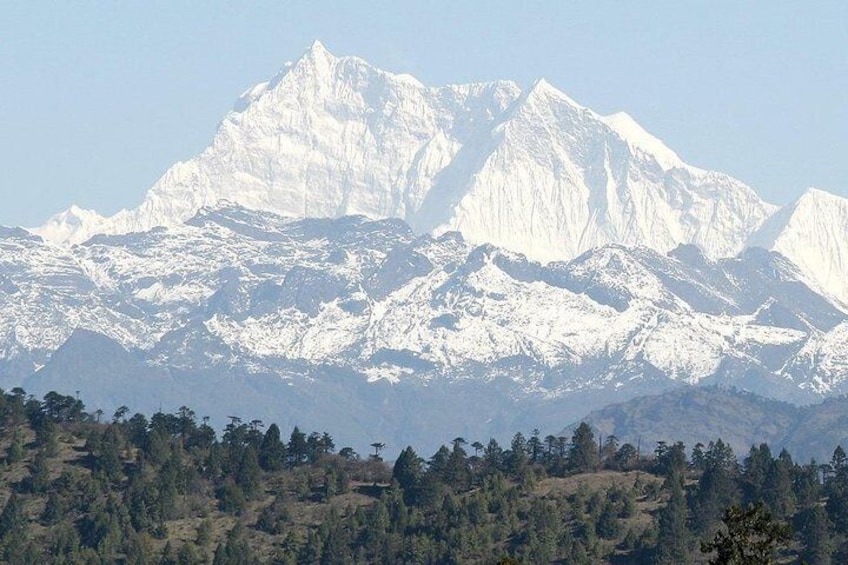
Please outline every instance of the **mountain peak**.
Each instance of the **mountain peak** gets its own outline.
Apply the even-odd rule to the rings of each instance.
[[[556,90],[544,77],[540,77],[533,82],[529,90],[530,91],[545,92],[551,90]]]
[[[663,169],[668,170],[685,166],[679,156],[659,139],[648,132],[633,118],[627,113],[622,111],[600,118],[611,128],[632,148],[648,154],[654,157]]]
[[[526,97],[528,100],[537,98],[542,99],[553,99],[564,102],[578,110],[589,110],[550,83],[548,80],[542,77],[533,82],[527,92]]]
[[[296,62],[287,64],[270,83],[271,88],[275,87],[286,76],[290,73],[309,75],[324,75],[329,73],[337,58],[331,53],[326,48],[320,41],[316,40],[312,44]]]
[[[315,39],[308,50],[311,53],[320,53],[329,54],[329,52],[321,41],[317,39]]]
[[[825,202],[830,204],[834,204],[842,206],[848,204],[848,199],[839,196],[824,190],[814,187],[808,187],[796,201],[796,203],[817,201],[815,202]]]
[[[67,210],[58,213],[51,217],[43,226],[29,230],[49,241],[80,243],[95,233],[102,225],[106,219],[95,211],[82,208],[73,203]]]
[[[157,181],[140,207],[106,220],[74,214],[52,220],[53,226],[41,230],[51,240],[80,242],[94,233],[127,233],[186,222],[203,206],[225,198],[248,208],[297,217],[334,217],[359,214],[374,218],[402,218],[421,231],[460,231],[473,243],[493,243],[542,261],[570,259],[593,247],[610,243],[645,246],[665,253],[681,243],[698,243],[709,257],[734,255],[772,211],[748,187],[723,175],[680,175],[667,180],[662,173],[679,164],[679,157],[624,113],[605,119],[573,100],[542,77],[522,93],[505,82],[426,87],[406,76],[383,71],[353,56],[335,57],[317,40],[298,60],[269,81],[246,91],[220,126],[210,147],[192,159],[176,164]],[[632,159],[639,151],[649,158]]]
[[[316,61],[325,61],[332,60],[336,58],[324,45],[321,41],[315,40],[306,52],[304,53],[303,58],[305,58]]]
[[[845,277],[848,272],[848,247],[844,245],[844,234],[848,232],[848,199],[817,188],[808,188],[800,197],[774,214],[749,240],[748,245],[763,247],[777,251],[789,259],[810,279],[815,287],[845,304],[848,303],[848,282]]]
[[[830,213],[841,210],[848,215],[848,199],[815,187],[808,187],[803,193],[790,203],[785,206],[769,220],[768,224],[772,224],[772,226],[764,226],[764,230],[768,227],[772,229],[779,225],[781,230],[791,223],[797,223],[810,214],[818,214],[819,212]]]

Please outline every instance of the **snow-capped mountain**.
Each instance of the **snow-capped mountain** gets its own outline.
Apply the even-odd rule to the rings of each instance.
[[[462,407],[484,397],[493,412],[461,410],[464,425],[506,427],[521,422],[562,424],[562,411],[578,412],[681,383],[730,383],[770,396],[799,401],[847,391],[848,380],[840,365],[848,354],[843,336],[848,316],[831,301],[808,287],[797,268],[778,254],[753,247],[730,259],[711,260],[694,245],[681,246],[669,254],[617,245],[598,247],[568,262],[538,263],[491,245],[474,246],[456,232],[418,235],[400,219],[368,220],[360,216],[335,219],[295,219],[229,204],[205,208],[183,225],[124,235],[101,235],[73,247],[55,246],[20,230],[4,232],[0,241],[0,293],[7,308],[0,309],[3,386],[23,384],[39,393],[55,388],[80,391],[106,405],[127,394],[139,403],[184,403],[187,396],[217,417],[240,401],[270,418],[308,419],[335,428],[367,420],[384,432],[391,415],[407,414],[397,403],[414,402],[416,409],[438,413],[446,395]],[[131,379],[94,378],[105,371],[133,375]],[[430,423],[423,420],[403,433],[422,433]],[[382,408],[375,414],[368,403],[380,401]],[[457,422],[441,413],[440,423]]]
[[[355,57],[334,57],[318,42],[300,59],[269,81],[247,90],[221,124],[211,145],[196,158],[174,165],[151,189],[141,206],[107,219],[76,214],[54,218],[36,232],[53,241],[80,242],[97,233],[125,233],[181,224],[203,207],[224,199],[249,207],[302,217],[338,217],[357,213],[373,218],[402,218],[421,234],[459,230],[470,242],[495,244],[542,261],[570,259],[589,249],[610,243],[647,247],[665,252],[685,242],[699,245],[709,257],[734,256],[774,210],[745,185],[726,175],[692,168],[624,113],[603,117],[580,105],[542,79],[525,90],[510,81],[432,88],[408,76],[387,73]]]
[[[772,249],[781,253],[798,266],[814,284],[831,295],[848,304],[848,200],[821,190],[810,188],[799,198],[776,213],[750,238],[749,245]]]
[[[525,89],[509,81],[428,88],[410,76],[384,72],[355,57],[335,57],[318,41],[301,57],[270,80],[245,91],[220,125],[211,145],[195,158],[173,165],[153,187],[139,207],[108,218],[73,206],[33,231],[52,241],[78,243],[100,233],[119,234],[181,224],[202,208],[222,200],[296,217],[337,217],[359,213],[371,218],[403,218],[418,234],[459,230],[468,241],[498,245],[540,261],[567,260],[596,247],[612,243],[649,248],[664,253],[681,244],[696,244],[711,258],[732,257],[748,245],[778,250],[801,268],[814,286],[848,304],[848,245],[841,236],[848,226],[848,200],[814,189],[781,210],[762,201],[751,188],[725,174],[692,167],[624,112],[604,117],[583,107],[542,79]]]
[[[319,43],[272,79],[247,90],[221,123],[211,145],[198,156],[169,168],[138,207],[107,218],[73,206],[34,231],[0,228],[0,387],[24,384],[36,392],[58,388],[109,405],[128,395],[144,410],[190,398],[213,417],[238,410],[316,428],[340,424],[351,433],[408,434],[404,442],[437,425],[453,436],[464,426],[488,434],[526,424],[556,428],[597,406],[682,383],[728,383],[773,397],[799,402],[848,391],[848,244],[848,200],[814,189],[781,210],[762,201],[751,188],[727,175],[692,167],[625,113],[600,116],[540,79],[527,89],[509,81],[428,88],[411,77],[378,70],[356,57],[335,57]]]

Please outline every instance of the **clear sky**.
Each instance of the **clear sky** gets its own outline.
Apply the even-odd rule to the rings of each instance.
[[[692,164],[729,173],[752,185],[767,200],[780,204],[790,201],[810,185],[848,196],[848,2],[648,2],[346,1],[205,2],[201,1],[43,2],[7,0],[0,7],[0,224],[32,226],[74,203],[106,214],[137,205],[150,185],[172,164],[202,150],[241,91],[270,77],[288,60],[296,59],[318,38],[336,55],[357,55],[386,70],[409,73],[430,85],[509,78],[526,85],[542,76],[579,102],[603,114],[623,109]]]

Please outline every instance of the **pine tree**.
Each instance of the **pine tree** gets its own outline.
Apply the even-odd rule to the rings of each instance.
[[[39,424],[35,429],[36,435],[36,445],[40,450],[44,452],[47,457],[54,457],[58,452],[58,435],[55,423],[47,417],[42,417]]]
[[[12,440],[6,452],[6,462],[11,465],[16,463],[23,459],[25,450],[24,449],[23,439],[20,433],[16,429],[13,434]]]
[[[241,488],[229,481],[216,490],[216,495],[219,502],[219,507],[222,511],[238,515],[242,513],[247,508],[247,500]]]
[[[195,541],[198,546],[205,547],[211,540],[213,526],[212,521],[208,518],[206,518],[198,525],[196,537]]]
[[[586,422],[582,422],[574,431],[571,442],[571,447],[569,453],[569,467],[572,471],[579,472],[588,472],[597,469],[599,461],[598,447],[593,433],[590,426]]]
[[[262,469],[269,472],[277,471],[283,468],[285,461],[286,453],[285,446],[281,440],[281,434],[278,426],[274,423],[269,426],[263,438],[259,452],[259,463]]]
[[[682,442],[677,442],[669,447],[663,442],[659,442],[658,448],[655,452],[655,466],[658,474],[668,479],[674,476],[682,477],[686,470],[686,456],[685,447]]]
[[[774,460],[768,471],[764,486],[763,499],[774,516],[779,519],[785,518],[795,513],[796,501],[793,489],[793,480],[796,466],[788,452],[784,448],[776,460]]]
[[[485,447],[483,456],[484,468],[486,473],[493,473],[503,468],[503,450],[495,439],[491,438]]]
[[[396,461],[393,468],[393,479],[397,481],[403,492],[404,498],[407,504],[414,504],[417,499],[417,492],[422,471],[422,461],[410,445],[401,452]]]
[[[766,443],[762,443],[758,447],[752,446],[747,457],[744,460],[741,478],[742,489],[744,497],[745,503],[754,503],[758,501],[764,500],[764,493],[766,489],[766,483],[774,463],[772,455],[769,447]]]
[[[723,521],[725,528],[719,531],[711,541],[701,545],[701,552],[714,555],[710,560],[710,565],[773,565],[775,555],[790,539],[790,531],[787,525],[774,521],[771,515],[761,502],[743,509],[737,506],[731,506],[724,513]]]
[[[0,515],[0,538],[4,538],[8,535],[19,533],[23,530],[26,520],[24,515],[22,502],[16,493],[13,490]]]
[[[800,513],[797,519],[798,528],[803,546],[801,554],[802,559],[810,565],[830,565],[835,547],[826,513],[821,506],[815,505]]]
[[[611,501],[607,498],[602,508],[597,522],[596,529],[599,536],[605,539],[616,539],[621,533],[622,525],[619,519],[615,508]]]
[[[176,561],[177,565],[197,565],[202,562],[191,543],[183,543],[176,555]]]
[[[30,475],[27,479],[25,484],[30,493],[40,494],[45,492],[49,485],[49,472],[47,464],[47,456],[44,450],[39,450],[36,454],[30,467]]]
[[[213,563],[216,565],[249,565],[256,562],[254,554],[244,537],[244,526],[238,521],[235,526],[228,532],[225,545],[219,544],[215,552]]]
[[[455,443],[453,448],[448,458],[444,479],[447,484],[451,486],[454,492],[461,492],[466,490],[470,487],[471,481],[471,472],[465,451],[460,444]]]
[[[525,437],[521,432],[517,432],[512,439],[510,449],[505,457],[505,470],[512,475],[516,475],[522,472],[528,461],[527,450],[527,442]]]
[[[69,523],[62,523],[50,530],[50,537],[51,537],[49,550],[51,555],[58,557],[65,557],[68,561],[80,549],[80,539],[76,529]]]
[[[237,470],[235,477],[236,484],[248,499],[254,498],[259,492],[261,477],[261,471],[256,451],[252,446],[248,446],[245,450]]]
[[[793,482],[793,491],[797,505],[801,509],[807,509],[817,504],[819,500],[821,487],[819,480],[819,469],[814,459],[810,464],[797,468],[794,473]]]
[[[831,469],[832,475],[825,485],[825,490],[827,495],[826,510],[837,531],[848,531],[848,460],[842,447],[838,446],[835,450],[831,462]]]
[[[287,446],[287,451],[289,459],[293,465],[298,465],[306,461],[307,457],[307,449],[306,436],[296,425],[290,435],[290,440]]]
[[[159,561],[159,565],[178,565],[177,556],[176,552],[173,547],[170,541],[168,541],[165,546],[161,557]]]
[[[658,517],[658,538],[655,555],[655,563],[666,565],[684,564],[691,562],[689,547],[691,535],[687,527],[687,506],[683,489],[682,476],[674,473],[667,482],[671,489],[669,501],[660,511]]]
[[[694,529],[701,534],[705,534],[711,531],[720,519],[724,510],[737,501],[738,494],[735,480],[737,473],[737,464],[731,448],[720,439],[715,442],[711,442],[704,458],[704,470],[692,495],[691,505]]]

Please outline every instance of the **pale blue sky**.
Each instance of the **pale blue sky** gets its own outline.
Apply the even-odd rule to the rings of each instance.
[[[413,74],[427,84],[512,78],[525,85],[542,76],[581,103],[605,114],[624,109],[692,164],[727,172],[754,186],[764,198],[776,203],[788,202],[810,185],[848,196],[848,3],[842,2],[442,2],[319,2],[296,2],[29,2],[5,1],[0,8],[0,225],[35,225],[72,203],[107,213],[139,204],[147,189],[171,163],[191,156],[208,144],[216,125],[244,89],[271,76],[288,60],[296,59],[317,38],[337,55],[357,55],[385,69]]]

